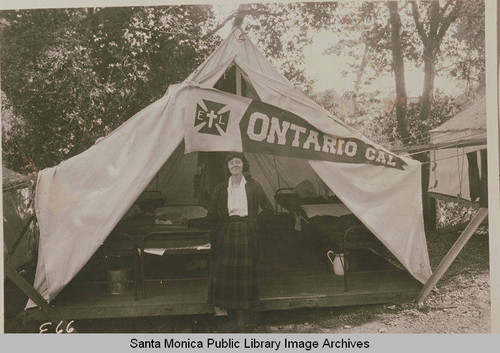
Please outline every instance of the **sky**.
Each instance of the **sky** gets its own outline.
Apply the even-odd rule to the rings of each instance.
[[[352,57],[344,56],[346,57],[322,54],[325,49],[331,46],[340,39],[335,33],[324,31],[313,35],[313,43],[306,48],[304,53],[305,59],[305,68],[308,78],[317,81],[312,88],[317,92],[321,92],[328,89],[333,89],[340,95],[347,91],[353,90],[356,76],[352,74],[345,77],[341,73],[346,70],[350,70],[348,63],[352,61]],[[408,97],[419,97],[423,88],[423,72],[406,61],[405,66],[406,86]],[[367,92],[372,92],[378,90],[390,97],[394,96],[394,76],[391,74],[383,74],[368,87],[364,86],[361,89]],[[462,82],[445,77],[436,76],[435,83],[435,87],[440,90],[451,95],[457,95],[463,93],[465,88]],[[238,8],[238,4],[220,4],[212,6],[217,17],[222,21],[234,11]],[[229,34],[232,25],[232,21],[229,22],[217,32],[224,38]]]

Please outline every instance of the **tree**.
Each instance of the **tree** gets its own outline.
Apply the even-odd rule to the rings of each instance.
[[[7,11],[0,13],[2,56],[1,64],[2,88],[7,98],[1,102],[10,102],[14,118],[8,135],[4,132],[4,157],[10,168],[26,172],[33,165],[42,168],[54,165],[88,148],[98,138],[115,129],[126,119],[162,95],[170,83],[181,81],[200,64],[221,40],[213,31],[218,28],[210,8],[203,6],[172,6],[168,7],[148,7]],[[424,59],[428,57],[422,38],[434,41],[430,69],[435,70],[426,79],[426,94],[422,98],[432,112],[435,74],[445,73],[467,81],[472,86],[484,73],[484,43],[484,19],[484,2],[478,1],[462,2],[459,12],[457,2],[429,3],[399,2],[400,8],[393,2],[362,2],[355,5],[344,2],[252,4],[242,24],[263,52],[294,85],[336,112],[344,111],[344,107],[327,101],[339,98],[333,93],[315,94],[305,73],[303,49],[310,43],[315,32],[325,30],[339,34],[339,39],[326,53],[351,57],[351,68],[356,78],[352,91],[343,93],[347,103],[352,102],[356,116],[345,118],[351,123],[370,125],[370,119],[376,119],[375,111],[382,111],[383,96],[376,92],[367,92],[366,87],[381,73],[395,74],[396,104],[391,105],[399,139],[419,138],[412,129],[414,109],[403,103],[406,99],[404,73],[404,63],[425,64]],[[424,38],[415,30],[415,22],[420,27]],[[417,113],[424,119],[421,108]]]
[[[220,41],[218,36],[203,37],[214,24],[214,18],[210,8],[201,6],[171,6],[167,7],[148,7],[7,11],[2,13],[2,88],[11,103],[16,120],[8,136],[4,132],[3,147],[5,160],[10,167],[19,171],[29,172],[33,164],[39,169],[50,167],[90,147],[98,137],[106,135],[138,111],[163,95],[169,84],[181,81],[199,65]]]
[[[361,114],[365,111],[373,111],[373,109],[359,108],[360,103],[372,102],[375,97],[364,97],[364,90],[380,73],[394,73],[396,97],[394,101],[394,112],[400,138],[406,143],[419,141],[420,136],[410,128],[407,104],[402,103],[407,100],[404,76],[404,61],[418,65],[422,65],[424,70],[424,89],[419,110],[412,109],[411,114],[417,113],[424,122],[431,114],[434,90],[434,81],[436,74],[449,75],[466,81],[472,86],[480,82],[484,74],[484,2],[480,0],[474,1],[449,1],[440,6],[438,2],[363,2],[358,5],[340,3],[330,15],[336,19],[329,22],[328,29],[339,34],[339,40],[327,50],[327,54],[352,57],[352,72],[356,78],[352,91],[345,94],[356,106],[355,112]],[[419,14],[417,24],[421,31],[416,30],[415,14]],[[417,5],[416,11],[411,7]],[[370,118],[366,116],[360,118]]]
[[[335,2],[309,3],[260,3],[251,5],[245,18],[244,28],[252,37],[257,39],[257,44],[265,56],[272,59],[275,66],[297,87],[305,93],[311,93],[312,82],[308,80],[305,73],[303,49],[311,42],[312,31],[330,27],[336,19],[333,15],[339,4]]]
[[[453,59],[451,63],[444,60],[439,60],[436,66],[436,71],[445,73],[451,76],[465,81],[472,90],[478,85],[484,87],[485,75],[485,25],[484,21],[485,13],[485,2],[481,0],[471,0],[467,1],[463,1],[459,15],[454,27],[450,28],[451,32],[447,39],[442,41],[440,53],[448,57]]]
[[[402,50],[400,34],[401,28],[401,19],[399,15],[398,5],[398,1],[389,1],[387,4],[389,8],[390,14],[391,37],[392,49],[392,60],[393,58],[392,68],[394,72],[396,96],[395,100],[396,112],[396,118],[399,134],[403,139],[407,139],[410,135],[408,129],[406,120],[407,110],[407,98],[404,67],[403,50]]]
[[[434,0],[428,3],[421,3],[417,4],[415,1],[411,1],[412,13],[418,35],[423,45],[424,81],[423,90],[420,103],[420,112],[419,114],[420,120],[426,120],[429,116],[433,100],[434,88],[434,82],[436,74],[435,66],[442,41],[450,26],[458,17],[463,1],[447,1],[441,9],[439,1]],[[420,15],[425,10],[427,17],[424,21]]]

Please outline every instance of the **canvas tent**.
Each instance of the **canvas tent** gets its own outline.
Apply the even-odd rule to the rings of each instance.
[[[466,109],[439,127],[430,131],[430,154],[431,164],[429,180],[429,195],[438,198],[469,204],[473,203],[478,204],[479,208],[450,250],[442,260],[417,297],[417,303],[421,304],[441,278],[476,230],[488,216],[487,167],[486,97],[482,97]]]
[[[113,132],[84,152],[54,167],[41,171],[38,177],[36,208],[40,229],[40,245],[35,287],[48,301],[52,300],[79,271],[91,257],[128,209],[146,188],[151,189],[164,185],[174,191],[166,191],[167,202],[178,204],[179,200],[172,200],[191,179],[183,174],[197,169],[196,152],[223,151],[242,151],[248,154],[253,172],[271,199],[278,184],[292,185],[306,174],[311,175],[337,195],[354,214],[361,220],[420,282],[425,282],[431,274],[423,225],[420,165],[417,161],[398,157],[376,145],[317,105],[296,89],[271,66],[239,28],[234,28],[226,40],[183,83],[171,86],[163,97],[135,115]],[[232,66],[238,70],[246,92],[227,93],[217,89],[218,81]]]
[[[430,143],[436,147],[430,152],[431,162],[429,192],[437,196],[450,196],[463,201],[474,202],[478,201],[481,192],[480,187],[482,178],[484,177],[481,166],[486,162],[486,98],[483,97],[463,111],[437,128],[430,131]]]

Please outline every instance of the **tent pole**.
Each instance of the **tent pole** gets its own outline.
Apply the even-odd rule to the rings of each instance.
[[[46,302],[44,298],[21,276],[8,262],[4,264],[5,275],[26,295],[36,304],[39,306],[44,313],[46,317],[54,323],[62,323],[63,327],[68,327],[69,323],[50,305]],[[77,333],[76,329],[73,328],[72,333]]]
[[[28,220],[21,231],[16,239],[16,240],[10,251],[7,252],[7,260],[14,254],[22,239],[26,233],[29,227],[35,218],[36,216],[34,213]]]
[[[240,4],[235,15],[235,18],[233,24],[233,29],[236,27],[240,27],[242,24],[244,18],[248,11],[249,5],[247,4]],[[235,65],[235,94],[238,96],[242,96],[242,89],[241,70],[239,66]]]
[[[241,74],[241,70],[236,64],[235,76],[236,75],[235,80],[236,78],[236,95],[238,96],[242,96],[242,85]]]
[[[434,272],[425,284],[417,298],[417,305],[421,305],[431,291],[447,270],[474,233],[488,214],[488,208],[480,208],[463,232],[448,252]]]
[[[233,28],[236,27],[240,27],[246,14],[248,13],[249,9],[249,4],[240,4],[237,10],[233,24]]]

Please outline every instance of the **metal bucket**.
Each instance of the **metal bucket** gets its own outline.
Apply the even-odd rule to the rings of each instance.
[[[128,288],[128,282],[130,278],[130,269],[126,268],[124,269],[107,269],[106,276],[107,281],[106,288],[108,293],[112,295],[119,295],[125,292]]]

